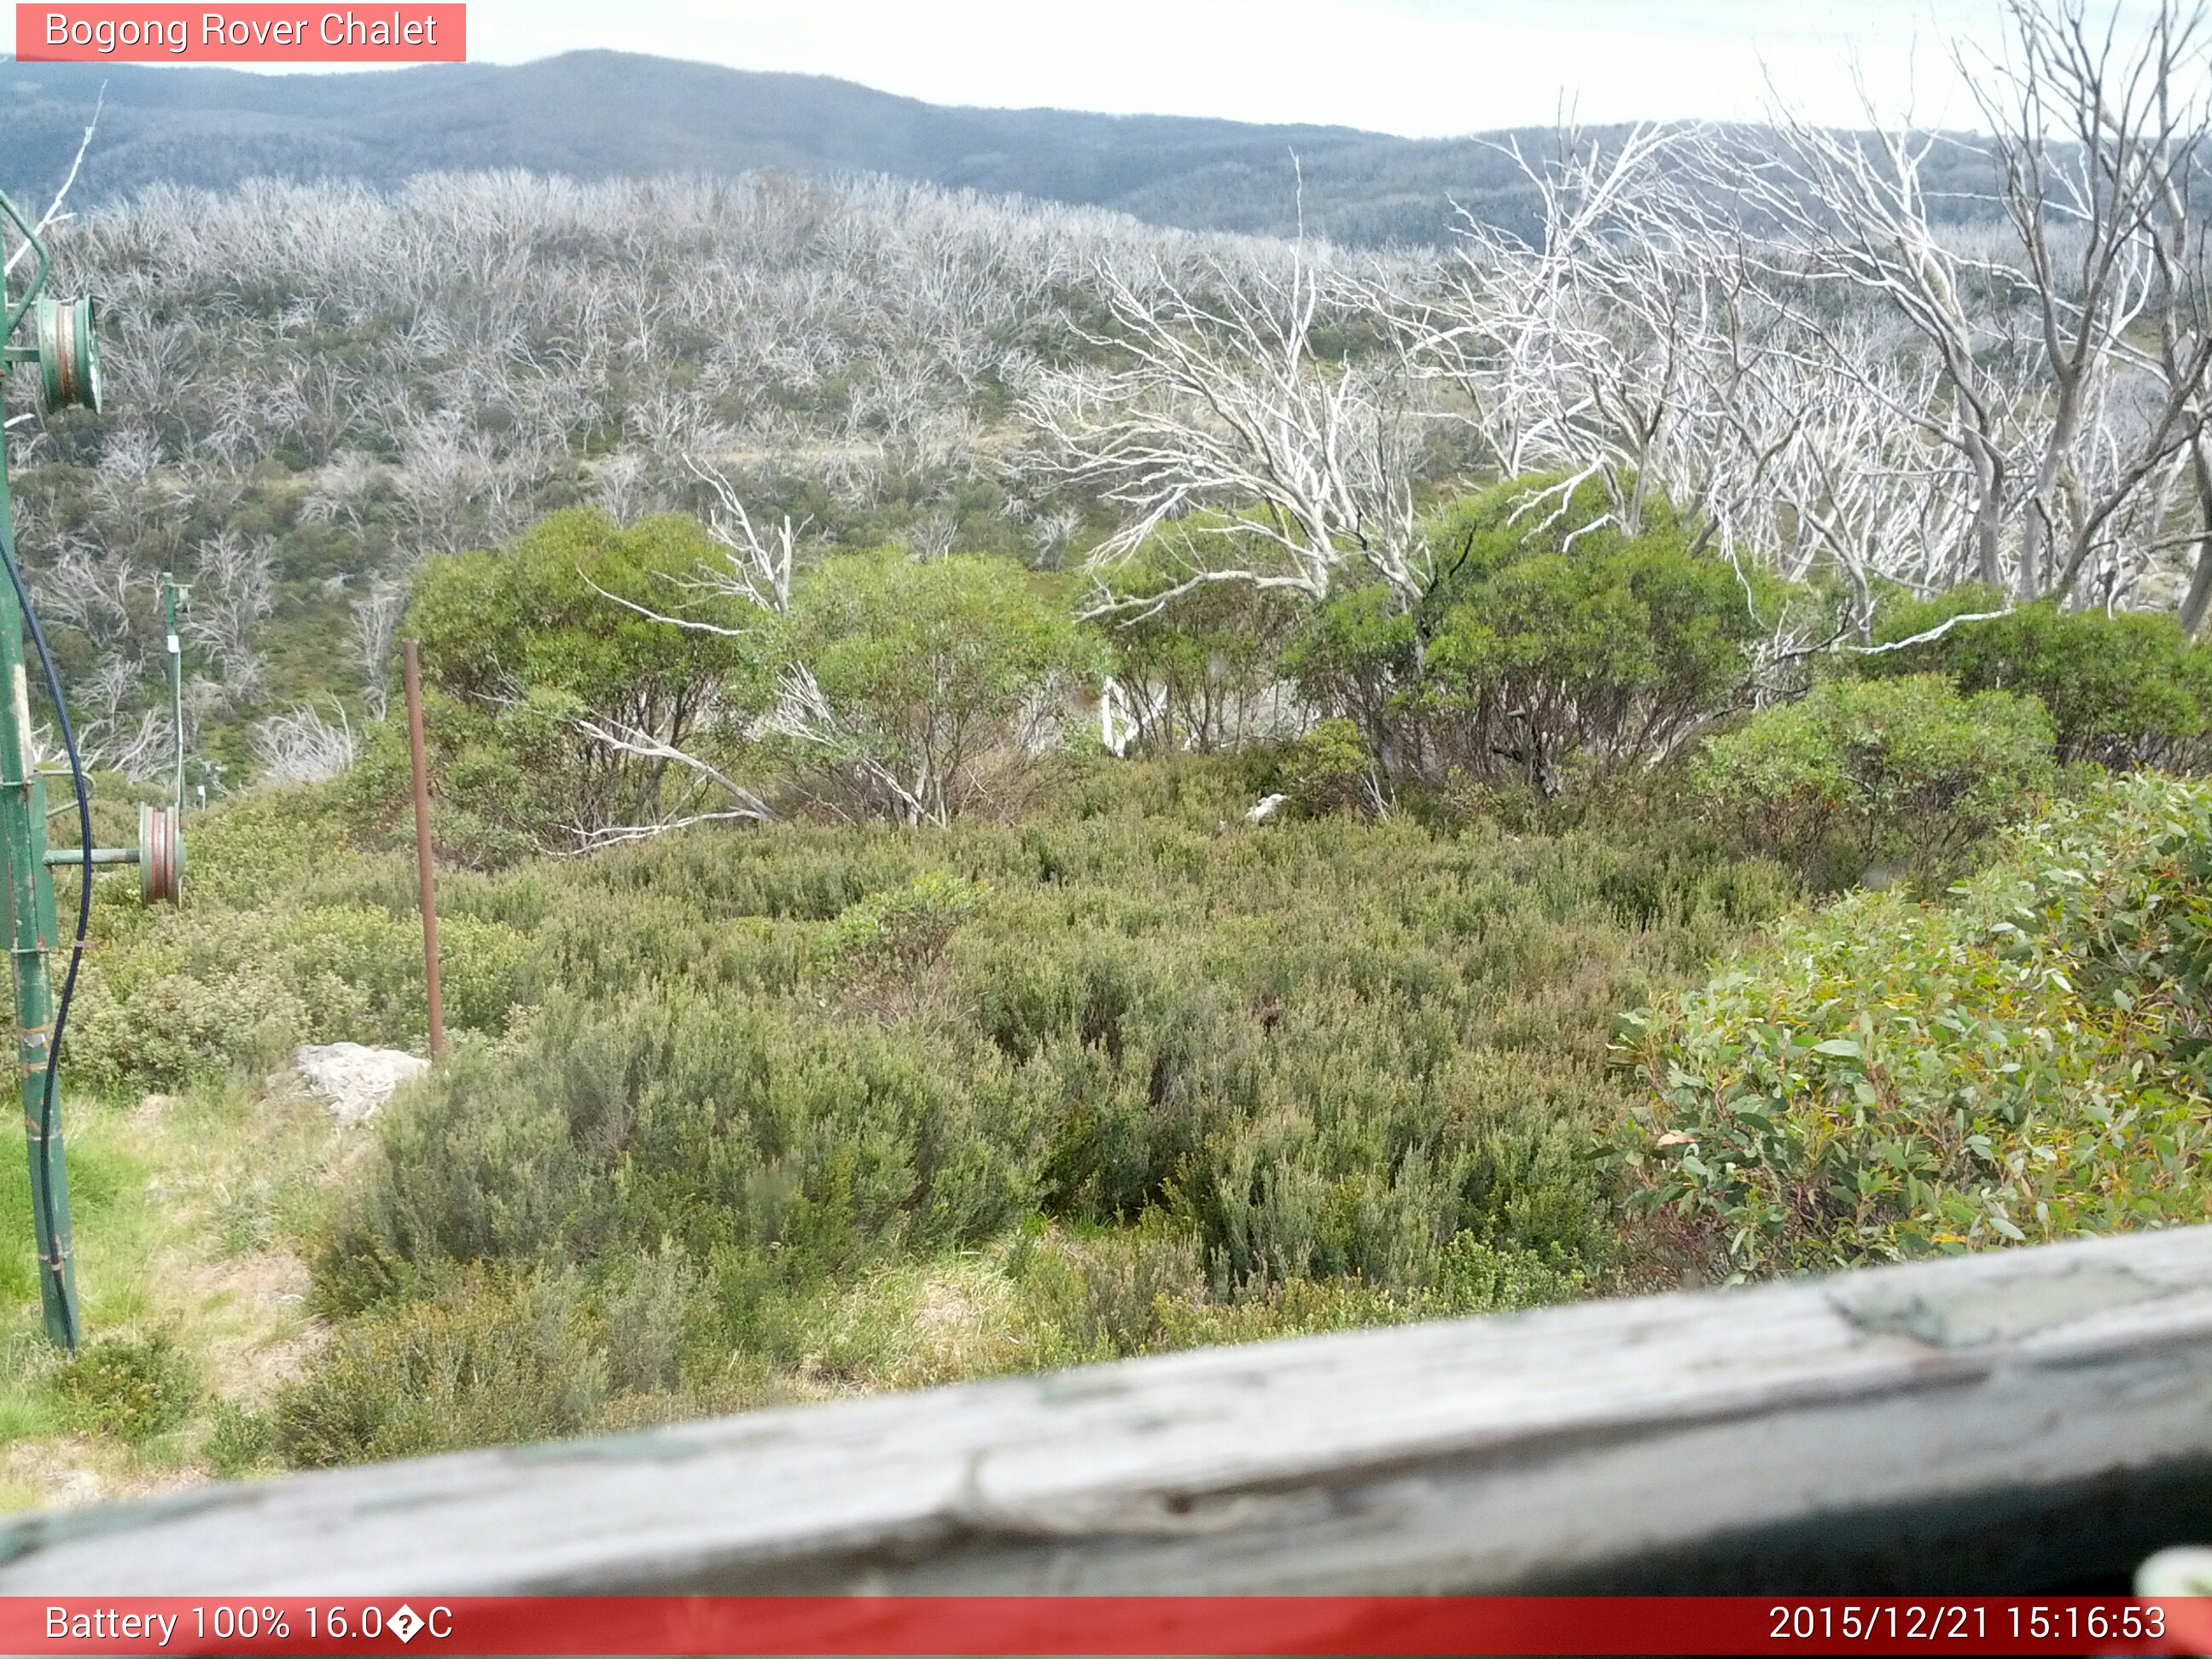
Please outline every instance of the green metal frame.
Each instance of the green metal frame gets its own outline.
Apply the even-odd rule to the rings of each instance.
[[[25,1121],[46,1333],[55,1344],[74,1352],[80,1334],[64,1139],[58,1097],[42,1129],[41,1116],[54,1014],[49,952],[59,940],[52,875],[46,865],[45,791],[33,763],[23,619],[11,585],[0,580],[0,891],[4,893],[14,985],[20,1095]],[[21,299],[7,304],[4,346],[38,299],[52,263],[36,229],[2,191],[0,215],[15,226],[34,256],[34,269]],[[5,421],[0,418],[0,553],[17,562]],[[36,360],[36,350],[9,346],[4,356],[11,361]]]
[[[0,581],[0,905],[4,905],[15,996],[15,1070],[31,1161],[31,1218],[38,1232],[38,1293],[46,1310],[46,1336],[75,1355],[80,1334],[76,1252],[69,1216],[69,1164],[62,1140],[62,1099],[46,1097],[46,1076],[53,1061],[53,951],[68,945],[55,918],[54,869],[74,869],[86,884],[103,865],[138,865],[141,898],[176,903],[184,890],[184,838],[176,829],[184,816],[184,674],[177,651],[177,583],[170,579],[164,583],[171,715],[177,729],[177,772],[173,807],[139,807],[138,848],[50,848],[46,843],[46,787],[31,745],[31,665],[24,653],[24,616],[12,581]],[[7,368],[15,362],[35,362],[48,410],[100,410],[100,350],[93,300],[53,301],[42,293],[54,263],[33,222],[0,190],[0,221],[13,225],[34,262],[20,300],[7,295],[7,270],[0,263],[0,305],[8,324],[0,329],[0,550],[15,571],[15,504],[7,482]],[[36,345],[15,345],[12,338],[26,317],[33,319]]]
[[[143,809],[138,848],[49,848],[45,783],[35,769],[24,618],[13,582],[0,581],[0,904],[4,904],[15,998],[19,1091],[25,1118],[40,1290],[47,1335],[74,1353],[81,1334],[66,1161],[58,1092],[47,1110],[46,1086],[55,1030],[51,954],[67,944],[58,923],[52,869],[73,866],[88,882],[96,868],[112,864],[139,864],[144,896],[175,900],[181,886],[183,852],[175,811]],[[61,303],[42,295],[52,260],[34,224],[1,191],[0,220],[15,228],[34,261],[20,297],[8,295],[4,266],[0,266],[0,416],[3,416],[9,366],[38,363],[47,408],[100,406],[94,304],[88,299]],[[0,417],[0,551],[18,571],[5,421]],[[32,318],[38,343],[26,346],[12,343],[26,317]],[[179,704],[178,777],[180,802],[182,757]],[[176,698],[179,680],[172,653],[172,693]],[[173,585],[169,602],[170,633],[175,629]]]
[[[171,701],[174,762],[172,806],[179,824],[185,808],[185,732],[181,702],[181,652],[178,607],[179,588],[173,573],[164,577],[163,587],[166,655]]]
[[[7,309],[4,327],[0,327],[0,344],[12,337],[19,323],[29,311],[42,290],[52,264],[51,257],[34,225],[21,211],[4,191],[0,191],[0,216],[14,225],[35,258],[35,267],[20,301]],[[19,355],[20,349],[9,355]]]

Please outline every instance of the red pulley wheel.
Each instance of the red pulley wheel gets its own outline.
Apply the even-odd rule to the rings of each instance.
[[[139,862],[142,882],[142,898],[147,902],[179,902],[185,858],[177,815],[172,809],[141,805],[139,830]]]

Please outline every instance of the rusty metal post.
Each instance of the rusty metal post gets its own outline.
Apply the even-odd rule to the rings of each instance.
[[[421,911],[423,927],[430,1049],[434,1057],[442,1056],[447,1046],[443,1016],[427,767],[417,641],[410,638],[404,642],[405,697],[410,750]]]

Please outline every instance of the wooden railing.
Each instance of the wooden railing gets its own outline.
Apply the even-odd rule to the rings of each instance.
[[[757,1413],[628,1436],[477,1452],[193,1491],[144,1504],[25,1516],[0,1529],[0,1594],[637,1591],[1358,1592],[1672,1589],[1778,1591],[2122,1587],[2134,1563],[2163,1543],[2212,1538],[2212,1232],[2196,1227],[1753,1288],[1679,1295],[1194,1352],[1024,1378]]]

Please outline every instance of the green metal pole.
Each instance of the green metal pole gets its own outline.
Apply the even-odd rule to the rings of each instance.
[[[180,821],[185,804],[185,752],[184,726],[181,706],[181,656],[177,611],[177,585],[173,573],[164,578],[166,642],[172,703],[174,752],[173,808]]]
[[[0,580],[0,848],[15,989],[21,1097],[25,1115],[41,1297],[47,1334],[58,1345],[74,1353],[79,1334],[69,1193],[58,1094],[48,1121],[41,1123],[54,1014],[48,954],[57,937],[52,884],[46,862],[44,791],[33,764],[23,622],[12,585]],[[4,423],[0,423],[0,550],[13,562],[16,556]]]

